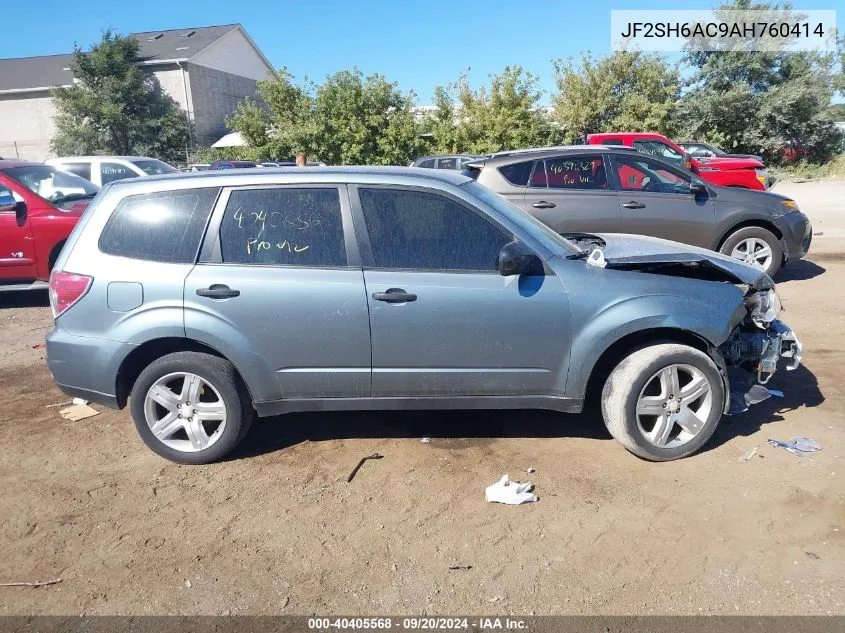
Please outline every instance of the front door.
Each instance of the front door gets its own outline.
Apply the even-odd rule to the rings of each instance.
[[[503,245],[515,238],[466,202],[429,189],[361,186],[352,195],[357,224],[361,225],[367,298],[369,302],[372,343],[372,388],[374,397],[562,395],[568,363],[569,337],[569,306],[563,287],[554,275],[502,277],[496,270],[496,258]]]
[[[338,398],[370,396],[370,326],[362,272],[353,235],[346,188],[335,185],[295,185],[225,190],[213,217],[208,240],[216,242],[209,257],[204,245],[201,260],[185,281],[185,324],[188,335],[225,351],[248,376],[253,399],[260,402],[291,398]]]
[[[709,248],[713,245],[715,226],[715,204],[707,191],[697,195],[690,192],[690,187],[693,177],[690,173],[637,154],[612,154],[611,161],[619,189],[619,206],[622,217],[618,231],[653,236]]]
[[[523,208],[557,232],[617,232],[620,216],[616,192],[608,183],[605,161],[599,152],[581,155],[568,155],[536,161],[524,198]]]
[[[0,281],[6,282],[23,281],[29,281],[35,279],[37,272],[35,245],[32,236],[30,223],[27,217],[18,215],[14,209],[9,211],[0,211]],[[12,198],[19,203],[23,203],[23,197],[14,191],[11,185],[6,184],[0,179],[0,198]]]

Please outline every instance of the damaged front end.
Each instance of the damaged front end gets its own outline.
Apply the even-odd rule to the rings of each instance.
[[[762,271],[732,258],[697,247],[639,235],[569,233],[563,235],[578,247],[589,265],[604,269],[621,270],[731,284],[744,289],[745,313],[724,342],[712,353],[724,374],[729,393],[725,406],[725,413],[734,414],[743,412],[751,405],[769,398],[772,394],[766,385],[776,371],[781,357],[787,360],[787,370],[795,370],[801,362],[802,347],[792,330],[779,319],[782,307],[771,278]]]
[[[725,362],[730,390],[729,405],[725,413],[734,414],[743,412],[751,405],[761,402],[771,396],[771,392],[765,386],[776,372],[781,358],[788,359],[786,370],[794,370],[801,363],[802,347],[794,332],[779,319],[782,308],[775,290],[770,288],[765,290],[752,290],[745,297],[746,316],[732,331],[729,337],[717,350]]]

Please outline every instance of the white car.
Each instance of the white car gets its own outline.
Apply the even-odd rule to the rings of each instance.
[[[172,173],[177,173],[177,169],[162,161],[153,158],[138,156],[75,156],[50,159],[45,162],[62,170],[75,174],[92,182],[98,186],[102,186],[112,181],[136,177]]]

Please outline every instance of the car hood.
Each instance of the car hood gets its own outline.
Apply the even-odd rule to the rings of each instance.
[[[757,169],[764,169],[763,163],[757,160],[749,158],[721,157],[713,157],[705,159],[695,159],[699,164],[703,166],[725,170],[746,169],[750,168]]]
[[[774,287],[774,282],[765,272],[724,255],[701,248],[659,238],[630,234],[603,233],[598,235],[584,234],[563,236],[586,248],[601,246],[607,268],[639,271],[742,284],[750,289],[761,290]]]
[[[783,214],[783,202],[792,198],[782,194],[773,192],[769,190],[765,191],[741,188],[742,187],[715,187],[717,191],[717,200],[720,202],[726,202],[747,205],[753,205],[766,208]]]

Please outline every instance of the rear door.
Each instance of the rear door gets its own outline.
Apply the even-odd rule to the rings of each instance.
[[[617,194],[608,183],[606,161],[599,151],[581,154],[565,155],[537,160],[526,190],[522,206],[527,211],[559,233],[570,232],[613,232],[619,230],[620,215]]]
[[[342,184],[309,185],[247,187],[224,190],[213,217],[199,263],[188,276],[185,286],[185,325],[188,336],[204,342],[233,358],[252,388],[252,398],[260,402],[291,398],[340,398],[370,396],[370,326],[362,272],[350,216],[347,191]]]
[[[696,195],[690,193],[689,186],[693,179],[692,174],[638,154],[616,153],[610,155],[613,179],[619,188],[620,231],[659,237],[710,248],[714,242],[715,220],[714,202],[708,192]]]
[[[359,186],[351,189],[357,224],[361,226],[366,285],[372,335],[373,397],[562,395],[568,364],[569,342],[569,307],[565,289],[554,274],[501,277],[496,268],[496,259],[503,245],[515,237],[471,205],[445,193],[425,188]]]

